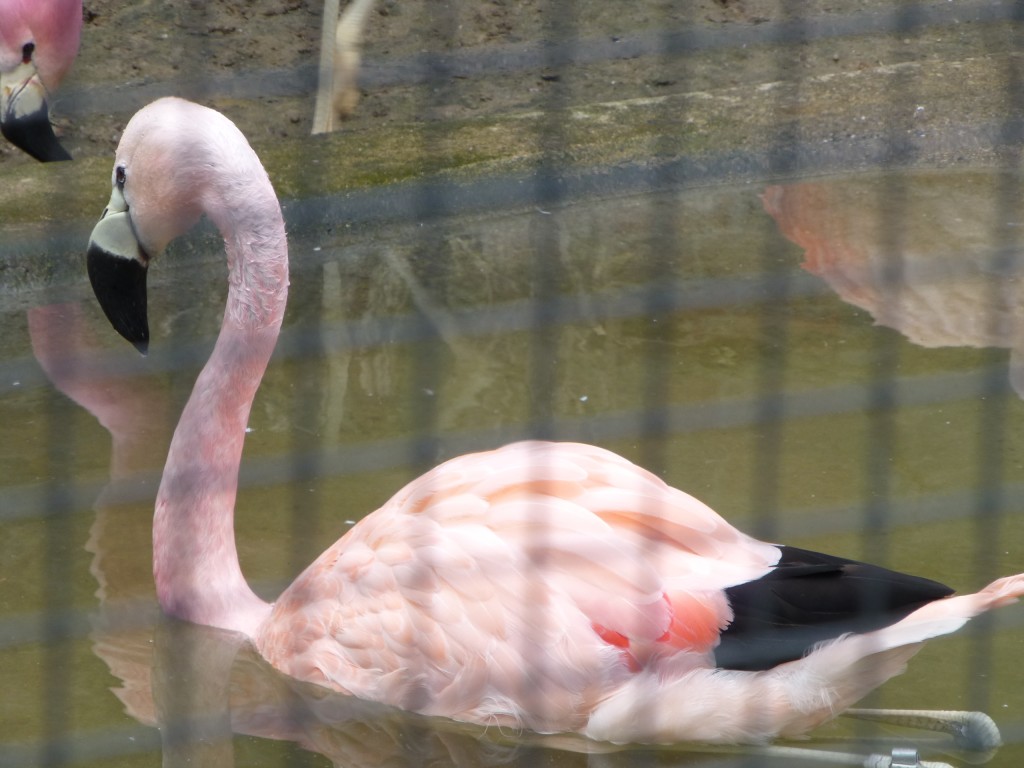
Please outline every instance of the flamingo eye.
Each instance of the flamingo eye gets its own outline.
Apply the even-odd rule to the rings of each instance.
[[[22,63],[27,64],[31,62],[32,56],[34,52],[35,46],[33,42],[29,42],[24,44],[22,51]]]
[[[118,188],[122,190],[126,181],[126,172],[124,166],[118,166],[115,170],[115,182]]]

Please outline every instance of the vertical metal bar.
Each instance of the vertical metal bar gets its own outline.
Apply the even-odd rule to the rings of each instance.
[[[426,76],[421,92],[419,137],[423,175],[416,194],[416,217],[420,225],[420,235],[409,265],[400,265],[400,273],[408,282],[419,329],[412,351],[413,371],[411,386],[407,394],[413,403],[411,428],[413,437],[410,447],[411,468],[416,475],[434,465],[440,455],[440,441],[437,433],[439,389],[443,386],[442,352],[449,343],[459,343],[445,332],[451,330],[443,321],[443,307],[447,305],[448,283],[452,275],[450,250],[447,237],[449,206],[441,179],[448,160],[443,109],[455,99],[455,82],[442,51],[427,51],[420,56]],[[458,27],[457,9],[451,4],[425,6],[421,12],[422,26],[429,39],[455,41]],[[440,313],[433,310],[439,304],[442,308]]]
[[[771,540],[777,535],[779,511],[779,488],[784,452],[784,385],[789,353],[788,327],[790,268],[779,256],[775,242],[765,234],[760,260],[761,303],[759,316],[757,401],[755,422],[751,510],[755,513],[752,534]],[[769,175],[774,178],[787,178],[797,169],[801,125],[798,117],[787,118],[788,114],[796,114],[801,92],[800,72],[796,66],[807,36],[804,0],[786,0],[782,4],[775,77],[780,83],[774,108],[776,120],[768,157]]]
[[[671,435],[667,418],[672,378],[680,348],[673,335],[677,311],[673,308],[679,273],[687,273],[687,254],[676,218],[680,205],[680,187],[686,180],[679,175],[678,164],[665,162],[659,165],[652,180],[655,193],[647,195],[650,220],[642,267],[637,271],[643,276],[645,288],[643,297],[644,347],[639,462],[642,467],[662,477],[668,470],[668,445]],[[675,83],[679,92],[686,93],[691,76],[691,51],[685,43],[679,51],[679,18],[686,25],[693,24],[689,2],[675,2],[664,6],[658,52],[652,58],[652,79]],[[682,134],[664,129],[656,139],[655,156],[661,158],[677,158],[681,150]],[[633,716],[637,722],[646,722],[659,704],[656,698],[636,700],[633,704]],[[660,126],[685,125],[685,116],[673,114],[674,100],[667,98],[662,102]],[[644,751],[634,757],[636,767],[655,765],[654,754]],[[648,563],[640,561],[635,565],[639,569],[648,568]],[[633,258],[639,260],[642,254],[636,253]]]
[[[69,622],[73,602],[72,541],[70,536],[73,508],[73,457],[76,447],[76,435],[73,426],[74,407],[53,388],[46,390],[47,406],[47,441],[49,456],[49,474],[46,499],[47,506],[45,546],[43,567],[44,605],[42,636],[44,645],[43,664],[43,698],[44,752],[40,757],[40,765],[50,768],[69,764],[71,758],[69,735],[71,728],[71,683],[74,677],[72,632]]]
[[[560,377],[558,349],[561,332],[557,297],[564,289],[563,246],[560,229],[559,208],[565,197],[563,158],[567,140],[566,123],[573,73],[571,65],[577,44],[576,3],[564,0],[549,0],[543,9],[547,23],[542,33],[543,67],[540,78],[542,116],[537,137],[540,150],[533,178],[535,213],[531,223],[531,306],[530,351],[527,388],[529,396],[529,431],[532,438],[549,439],[555,437],[554,424]],[[536,660],[535,680],[547,679],[544,667],[546,658],[535,650],[544,647],[549,628],[561,619],[542,608],[546,603],[543,581],[531,577],[526,580],[525,592],[519,600],[533,612],[533,620],[524,635],[522,654]],[[533,551],[531,563],[538,571],[546,568],[544,519],[532,528],[535,539],[530,545]],[[534,710],[531,714],[541,721],[547,716],[545,699],[530,689],[532,682],[524,677],[520,698]],[[544,509],[536,509],[537,516],[546,514]]]
[[[324,293],[333,286],[323,284],[327,269],[302,268],[296,259],[291,273],[302,275],[291,279],[288,326],[300,332],[289,336],[295,346],[289,358],[292,400],[289,418],[290,428],[289,455],[283,460],[288,463],[289,515],[288,545],[289,551],[288,582],[299,575],[320,553],[321,548],[318,535],[322,518],[324,494],[315,489],[323,474],[321,446],[335,435],[325,435],[324,404],[330,382],[325,381],[326,353],[321,331],[324,320]],[[314,756],[306,751],[281,756],[281,765],[296,768],[315,765]],[[312,725],[313,717],[306,707],[294,706],[287,714],[299,730]],[[336,530],[337,517],[348,515],[335,505],[331,528]],[[210,722],[209,727],[216,728],[217,722]]]
[[[1024,1],[1014,3],[1013,21],[995,32],[1011,36],[1010,53],[1006,58],[1003,117],[997,150],[999,161],[997,202],[992,221],[994,250],[987,268],[988,337],[996,338],[1002,314],[1006,309],[1013,311],[1016,297],[1006,297],[1007,275],[1018,269],[1022,244],[1017,220],[1023,191],[1021,147],[1024,140],[1024,96],[1021,92],[1024,82],[1019,56],[1024,47]],[[974,527],[975,542],[972,571],[980,583],[989,582],[998,575],[1000,533],[1006,502],[1004,483],[1006,429],[1011,389],[1007,380],[1015,375],[1012,359],[1009,366],[1004,365],[1005,350],[990,347],[984,356],[982,397],[979,410]],[[986,613],[971,623],[969,634],[971,644],[968,700],[972,709],[986,711],[991,705],[993,637],[993,617]]]
[[[903,338],[897,334],[880,328],[874,335],[871,356],[872,377],[868,394],[867,433],[864,500],[862,511],[861,548],[865,559],[883,565],[888,563],[888,519],[891,511],[892,469],[897,456],[898,374]],[[905,289],[904,259],[907,188],[904,170],[913,165],[914,149],[911,139],[914,116],[914,96],[906,74],[898,72],[892,76],[894,82],[885,127],[886,154],[883,163],[887,178],[877,208],[884,259],[880,285],[885,306],[902,307],[901,295]],[[895,56],[904,44],[904,39],[918,28],[921,14],[915,2],[900,7],[891,36]]]
[[[529,377],[530,409],[530,433],[537,438],[553,437],[554,398],[559,378],[557,346],[560,333],[557,300],[564,278],[557,208],[565,197],[562,161],[566,140],[567,109],[570,102],[570,67],[577,44],[574,3],[549,0],[545,12],[548,23],[544,31],[541,82],[543,116],[537,138],[540,150],[538,163],[533,177],[536,215],[532,223],[531,283],[533,294]]]
[[[657,168],[653,181],[655,189],[663,191],[649,197],[650,221],[645,267],[644,317],[646,324],[645,364],[641,432],[641,463],[647,469],[662,476],[666,470],[666,443],[670,437],[666,417],[672,372],[677,348],[673,343],[674,292],[677,288],[680,267],[685,274],[687,254],[684,250],[676,220],[679,203],[679,186],[686,180],[679,177],[677,163],[662,163]],[[680,92],[685,93],[690,79],[689,49],[673,53],[674,43],[678,30],[674,28],[673,17],[684,13],[687,3],[671,3],[665,7],[658,52],[654,58],[652,75],[662,81],[681,84]],[[657,136],[655,154],[659,158],[677,157],[680,152],[680,134],[665,130]],[[685,116],[670,115],[673,101],[665,99],[660,111],[664,113],[659,125],[685,124]]]

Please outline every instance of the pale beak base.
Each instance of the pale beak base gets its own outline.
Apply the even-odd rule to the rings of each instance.
[[[0,131],[10,142],[41,162],[61,161],[73,159],[57,139],[50,122],[45,89],[32,63],[26,63],[2,75],[2,106],[0,110]]]

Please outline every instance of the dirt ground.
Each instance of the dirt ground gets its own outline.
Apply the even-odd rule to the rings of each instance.
[[[816,22],[860,12],[886,11],[893,4],[871,0],[838,4],[817,0],[799,4],[800,17],[791,17],[793,4],[775,0],[642,0],[627,7],[614,0],[412,0],[379,0],[371,13],[365,34],[363,98],[356,114],[343,128],[354,132],[397,121],[446,120],[532,111],[547,106],[619,101],[684,92],[703,91],[788,77],[848,72],[935,55],[938,44],[920,30],[907,37],[850,35],[788,45],[780,57],[779,48],[762,44],[711,45],[696,58],[674,55],[586,55],[594,46],[628,45],[639,36],[651,40],[660,33],[687,29],[698,42],[704,36],[743,35],[758,27],[804,19]],[[176,94],[211,103],[231,115],[254,142],[309,134],[313,108],[313,79],[320,46],[322,3],[314,0],[85,0],[82,42],[78,60],[56,99],[57,128],[75,158],[110,154],[129,115],[153,95]],[[422,54],[474,56],[479,63],[466,70],[419,83],[413,64]],[[261,94],[258,84],[240,96],[229,88],[232,78],[276,76],[274,87]],[[0,144],[0,163],[27,162],[6,143]],[[535,51],[523,64],[502,64],[525,51]],[[540,40],[554,43],[546,53],[536,47]],[[284,86],[293,72],[291,92]],[[575,63],[559,64],[562,55]]]
[[[56,220],[91,220],[95,201],[107,195],[111,159],[124,126],[135,111],[159,96],[178,95],[216,107],[234,120],[259,153],[282,199],[318,198],[434,176],[461,180],[532,173],[540,164],[572,173],[708,157],[713,164],[742,153],[755,174],[770,175],[779,150],[808,159],[796,172],[848,171],[892,161],[886,155],[899,149],[903,162],[946,165],[997,161],[1024,107],[1017,83],[1024,79],[1024,43],[1012,16],[1012,3],[983,0],[928,0],[912,4],[870,0],[635,0],[626,13],[618,0],[377,0],[366,24],[359,107],[333,136],[311,138],[323,17],[323,0],[85,0],[81,54],[54,99],[55,128],[76,161],[54,170],[0,141],[0,221],[25,232]],[[26,257],[13,251],[5,256],[21,265]]]

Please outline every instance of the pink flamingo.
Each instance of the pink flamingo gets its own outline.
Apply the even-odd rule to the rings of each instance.
[[[1024,573],[1001,579],[976,593],[955,597],[941,584],[857,562],[759,541],[740,532],[699,501],[612,453],[590,445],[526,442],[450,460],[412,482],[323,553],[272,605],[255,596],[241,573],[234,540],[233,513],[246,420],[281,327],[288,286],[287,245],[280,207],[266,172],[239,130],[219,112],[170,97],[150,104],[131,118],[116,153],[111,198],[91,237],[87,261],[95,294],[115,328],[144,352],[148,343],[145,279],[148,262],[205,213],[224,236],[229,270],[228,299],[220,334],[175,430],[157,499],[154,523],[154,572],[159,603],[173,617],[243,633],[269,663],[290,676],[338,691],[428,715],[543,732],[571,732],[606,741],[752,743],[800,735],[840,713],[901,669],[926,639],[954,631],[975,615],[1015,601],[1024,591]]]
[[[82,24],[82,0],[0,0],[0,128],[5,137],[36,159],[42,161],[71,160],[71,155],[58,143],[49,120],[47,96],[56,90],[77,55]]]

